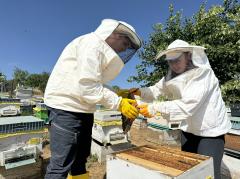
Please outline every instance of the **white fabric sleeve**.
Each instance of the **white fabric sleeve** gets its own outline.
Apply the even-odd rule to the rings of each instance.
[[[165,87],[164,80],[165,82],[164,76],[159,82],[154,85],[149,87],[141,88],[139,89],[141,93],[141,98],[146,101],[153,101],[153,100],[158,98],[159,96],[164,95],[164,85]]]
[[[90,104],[96,104],[98,103],[103,105],[107,108],[115,110],[117,110],[121,99],[117,94],[108,89],[103,87],[102,80],[102,66],[104,58],[103,54],[102,54],[96,50],[89,51],[87,49],[85,54],[81,54],[81,60],[79,57],[78,62],[78,71],[79,79],[78,83],[80,91],[80,95],[81,99]]]
[[[198,109],[201,105],[204,105],[205,101],[205,100],[210,93],[212,93],[213,89],[218,83],[213,71],[210,69],[203,69],[205,70],[198,69],[198,71],[193,78],[189,80],[182,92],[182,98],[177,100],[161,102],[157,102],[149,105],[148,110],[151,115],[155,115],[157,111],[158,112],[170,115],[170,120],[185,120],[192,116]]]

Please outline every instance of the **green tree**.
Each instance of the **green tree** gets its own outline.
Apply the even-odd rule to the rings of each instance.
[[[26,82],[26,80],[29,74],[28,71],[23,70],[19,69],[21,68],[15,67],[13,76],[14,80],[16,83],[16,84],[25,86]]]
[[[26,81],[25,85],[26,83],[26,86],[31,86],[29,87],[37,88],[43,92],[44,93],[46,86],[49,76],[49,73],[45,72],[40,73],[42,74],[31,74],[27,77]]]
[[[127,80],[130,82],[135,81],[144,85],[142,86],[148,86],[155,83],[166,74],[167,69],[167,65],[165,61],[161,59],[157,61],[153,60],[158,52],[164,50],[173,41],[177,39],[182,39],[192,44],[199,45],[206,47],[206,51],[211,65],[221,84],[239,76],[240,70],[240,5],[237,0],[224,0],[223,5],[214,6],[207,10],[205,8],[205,4],[201,5],[199,10],[196,14],[189,18],[184,18],[182,21],[182,13],[177,11],[174,15],[174,9],[173,5],[170,5],[169,10],[170,14],[165,24],[158,23],[153,26],[153,31],[150,36],[148,41],[144,43],[143,49],[139,54],[142,63],[136,66],[137,76],[132,76]]]
[[[6,76],[2,73],[0,71],[0,92],[4,92],[5,90],[6,80]]]
[[[27,77],[26,81],[25,85],[26,83],[26,87],[27,86],[35,88],[38,88],[41,80],[40,74],[31,74]]]
[[[112,89],[116,92],[120,90],[120,87],[116,85],[114,85],[113,87],[112,85]]]
[[[6,91],[9,93],[10,97],[13,97],[14,93],[14,89],[15,90],[17,85],[15,80],[11,79],[12,80],[7,80],[6,83]]]
[[[40,80],[41,78],[39,85],[39,90],[41,90],[44,94],[46,86],[49,78],[50,74],[46,72],[42,72],[44,73],[41,73]]]

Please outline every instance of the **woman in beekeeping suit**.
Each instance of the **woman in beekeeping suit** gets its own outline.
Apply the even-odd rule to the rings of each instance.
[[[79,37],[75,39],[67,45],[61,54],[51,74],[45,91],[44,100],[50,111],[49,118],[51,124],[50,135],[50,143],[51,155],[50,162],[47,168],[45,179],[65,179],[66,177],[74,179],[84,179],[89,178],[85,168],[86,159],[90,153],[92,127],[93,123],[93,114],[96,108],[96,104],[101,104],[107,108],[114,110],[118,110],[129,119],[135,119],[138,114],[138,110],[132,105],[135,101],[119,97],[119,96],[110,90],[104,87],[105,84],[116,77],[120,72],[124,66],[141,46],[141,42],[133,27],[125,22],[109,19],[105,19],[97,29],[93,32]]]
[[[159,102],[154,102],[148,105],[139,105],[140,113],[146,116],[153,116],[158,112],[169,116],[169,120],[174,121],[181,121],[181,150],[205,155],[212,156],[214,161],[214,174],[216,179],[220,179],[220,168],[224,150],[224,136],[232,126],[227,116],[225,105],[222,99],[219,83],[210,65],[207,57],[204,51],[204,47],[191,45],[184,41],[180,40],[176,40],[171,43],[165,51],[159,53],[155,59],[158,59],[165,54],[169,66],[169,70],[166,76],[161,79],[158,83],[150,87],[137,89],[130,89],[130,92],[135,90],[134,94],[140,96],[147,101],[156,99],[160,96],[166,96],[169,101]]]

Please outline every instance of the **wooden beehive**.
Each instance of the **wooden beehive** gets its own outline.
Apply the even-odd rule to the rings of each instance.
[[[113,179],[128,178],[135,179],[139,178],[143,179],[164,178],[178,178],[176,179],[185,178],[213,178],[213,163],[212,158],[205,156],[181,151],[177,149],[163,146],[159,147],[147,146],[142,146],[112,154],[107,157],[107,179]]]

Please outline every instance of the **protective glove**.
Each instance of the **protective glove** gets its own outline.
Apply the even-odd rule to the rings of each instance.
[[[129,88],[129,93],[133,94],[134,95],[141,96],[141,90],[140,92],[139,88],[131,88],[130,90]]]
[[[146,117],[150,118],[153,117],[149,112],[148,109],[148,105],[146,104],[140,104],[142,105],[138,105],[139,111],[139,113]]]
[[[119,106],[119,110],[123,115],[132,120],[135,120],[133,119],[137,118],[138,114],[139,114],[138,110],[135,106],[137,105],[137,102],[135,100],[124,98],[122,98],[122,99]]]

